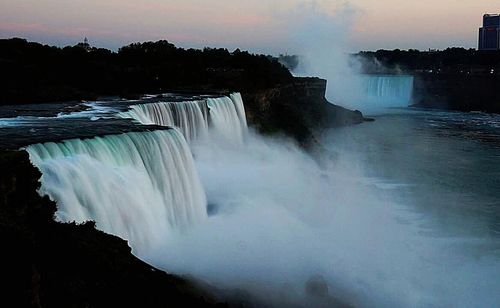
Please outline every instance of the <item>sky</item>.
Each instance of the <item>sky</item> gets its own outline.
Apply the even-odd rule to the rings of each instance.
[[[0,0],[0,38],[19,37],[43,43],[61,46],[72,45],[88,37],[91,45],[114,49],[133,42],[166,39],[181,47],[225,47],[231,50],[237,48],[270,54],[293,53],[300,49],[300,40],[296,40],[294,34],[305,28],[312,32],[324,32],[321,38],[332,36],[333,41],[338,40],[350,51],[400,48],[439,49],[453,46],[471,48],[477,45],[478,30],[484,13],[500,13],[500,0],[267,0],[53,0]],[[316,15],[333,24],[332,28],[323,22],[314,27],[314,20]]]

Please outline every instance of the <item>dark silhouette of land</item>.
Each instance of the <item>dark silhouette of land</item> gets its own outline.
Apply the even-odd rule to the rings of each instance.
[[[0,41],[0,105],[90,100],[105,96],[120,96],[124,98],[136,98],[145,93],[152,94],[170,92],[201,93],[205,94],[216,93],[241,92],[250,122],[262,132],[278,132],[294,137],[302,146],[308,146],[311,140],[311,130],[327,126],[336,126],[360,123],[364,120],[360,112],[354,112],[329,103],[324,97],[326,89],[326,81],[315,78],[296,78],[274,57],[252,54],[238,49],[232,52],[222,48],[188,49],[179,48],[166,41],[137,43],[122,47],[116,52],[100,48],[94,48],[82,43],[75,46],[60,48],[27,41],[23,39],[15,38]],[[310,120],[311,115],[317,118]],[[305,108],[311,112],[305,113]]]
[[[290,82],[293,78],[289,71],[275,59],[262,55],[254,55],[244,51],[237,50],[230,52],[226,49],[206,48],[202,50],[178,48],[167,41],[136,43],[121,48],[116,52],[101,48],[89,48],[80,44],[76,46],[61,48],[44,45],[16,38],[0,40],[0,105],[24,103],[49,102],[88,99],[106,95],[119,95],[123,97],[133,97],[145,93],[157,93],[182,90],[203,92],[224,90],[243,91],[271,87],[279,83]]]
[[[354,55],[354,57],[358,58],[363,66],[363,72],[370,74],[391,73],[415,73],[454,74],[491,74],[491,70],[494,70],[493,75],[500,75],[500,52],[490,51],[478,51],[474,49],[454,48],[449,48],[441,51],[435,50],[425,51],[421,51],[413,49],[407,50],[379,50],[374,52],[364,51]]]
[[[391,51],[381,50],[374,52],[362,52],[354,56],[362,63],[364,72],[371,74],[410,74],[415,76],[413,99],[413,105],[421,107],[447,109],[463,111],[479,111],[500,113],[500,58],[500,51],[478,51],[474,49],[454,48],[449,48],[442,51],[395,50]]]
[[[422,51],[413,49],[407,50],[392,50],[364,51],[352,55],[353,63],[361,64],[360,72],[366,74],[389,75],[411,75],[415,77],[412,102],[415,106],[431,108],[449,109],[464,111],[479,111],[500,113],[500,85],[500,51],[479,51],[474,49],[454,48],[449,48],[441,51],[436,50]],[[293,56],[280,56],[278,60],[292,70],[298,65],[301,57]]]

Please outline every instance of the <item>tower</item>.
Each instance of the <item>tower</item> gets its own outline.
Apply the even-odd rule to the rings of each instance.
[[[479,30],[479,50],[483,50],[498,51],[500,50],[500,14],[485,14],[483,17],[483,26]]]

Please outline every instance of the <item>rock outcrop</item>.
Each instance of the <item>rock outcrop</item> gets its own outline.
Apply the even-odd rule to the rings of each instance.
[[[57,206],[47,197],[40,197],[38,193],[40,172],[30,162],[27,153],[23,151],[5,151],[0,153],[0,239],[2,243],[2,249],[0,261],[0,305],[14,307],[156,307],[179,306],[191,307],[216,306],[213,298],[190,282],[151,267],[131,254],[131,250],[126,241],[95,229],[95,224],[91,222],[79,225],[75,224],[57,223],[53,218]]]
[[[314,131],[335,127],[358,124],[366,120],[359,111],[352,111],[328,102],[325,96],[327,81],[319,78],[294,78],[291,82],[267,89],[258,90],[251,92],[244,92],[243,96],[249,122],[255,125],[262,133],[282,132],[296,139],[301,145],[308,146],[311,140]]]

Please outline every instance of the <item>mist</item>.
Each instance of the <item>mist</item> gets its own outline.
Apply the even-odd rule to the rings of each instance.
[[[353,51],[351,39],[356,23],[363,23],[361,10],[348,2],[335,1],[336,5],[332,8],[323,2],[315,2],[301,5],[287,15],[283,16],[285,23],[289,24],[289,48],[299,55],[299,65],[291,72],[297,76],[305,76],[320,77],[328,80],[328,85],[326,95],[330,102],[352,109],[357,109],[368,115],[375,115],[387,112],[387,108],[396,107],[408,107],[412,96],[413,80],[412,76],[363,75],[362,67],[377,66],[380,71],[388,71],[381,67],[379,63],[362,63],[363,59],[352,56]]]
[[[469,306],[479,303],[488,305],[495,290],[475,288],[479,284],[494,286],[494,261],[469,262],[465,256],[448,252],[457,243],[452,239],[425,237],[425,217],[415,211],[410,201],[400,202],[382,185],[365,175],[369,169],[347,149],[338,149],[336,160],[322,166],[288,140],[270,139],[251,133],[243,146],[232,146],[225,142],[211,142],[194,146],[195,161],[212,213],[207,220],[185,232],[169,234],[155,253],[142,257],[159,267],[178,274],[187,275],[224,289],[246,291],[263,304],[273,306],[286,306],[293,304],[308,306],[329,306],[341,303],[357,306],[395,307],[404,306]],[[329,291],[320,295],[306,291],[308,285],[315,282]]]
[[[475,155],[466,155],[481,146],[452,138],[436,129],[437,120],[424,113],[419,121],[416,114],[379,117],[376,122],[327,131],[318,139],[326,149],[313,156],[288,139],[263,136],[247,129],[241,96],[235,93],[229,97],[208,100],[211,126],[199,126],[208,132],[186,143],[180,132],[175,129],[101,137],[91,140],[72,140],[59,144],[32,145],[28,149],[31,160],[43,173],[41,191],[58,201],[58,218],[63,221],[95,220],[98,228],[129,240],[134,254],[152,265],[171,273],[190,277],[220,296],[221,301],[234,300],[259,306],[289,307],[297,305],[307,307],[327,307],[345,305],[365,307],[450,306],[454,307],[493,306],[500,301],[498,291],[498,242],[487,218],[496,199],[488,199],[488,190],[497,189],[495,183],[473,186],[477,179],[470,164],[477,163]],[[485,149],[480,163],[487,171],[497,166],[497,151]],[[145,104],[158,113],[150,116],[166,115],[166,111],[153,104]],[[184,107],[184,119],[201,116]],[[187,219],[169,221],[169,217],[177,216]]]

